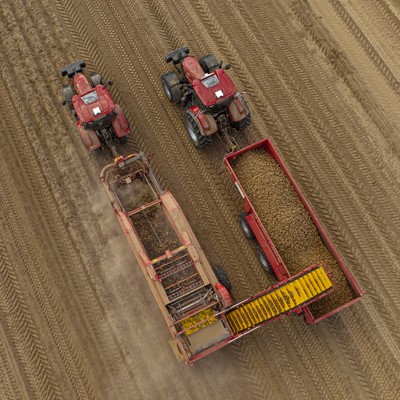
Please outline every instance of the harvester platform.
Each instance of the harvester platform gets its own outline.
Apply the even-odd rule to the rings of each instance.
[[[333,283],[323,267],[320,265],[315,265],[304,272],[288,280],[276,285],[254,297],[247,299],[235,306],[233,310],[229,310],[225,315],[228,322],[234,334],[239,334],[248,330],[252,330],[258,326],[300,308],[321,297],[333,289]]]

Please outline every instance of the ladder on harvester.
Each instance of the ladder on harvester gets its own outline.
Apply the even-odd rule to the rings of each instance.
[[[327,292],[333,289],[333,284],[323,267],[319,265],[315,265],[299,274],[261,293],[256,297],[252,297],[236,305],[233,310],[228,310],[225,316],[234,334],[238,334],[262,324],[308,304],[327,294]]]

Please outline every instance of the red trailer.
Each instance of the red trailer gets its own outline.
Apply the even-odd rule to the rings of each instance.
[[[228,291],[230,287],[229,279],[221,267],[212,268],[181,209],[170,192],[163,190],[154,176],[147,157],[141,153],[117,158],[114,163],[107,166],[101,171],[101,178],[117,217],[135,256],[181,353],[187,364],[191,364],[195,361],[223,347],[242,336],[284,315],[299,311],[303,307],[323,297],[334,289],[333,283],[321,265],[315,265],[288,279],[236,304],[232,304],[232,299]]]
[[[318,233],[321,243],[329,252],[335,261],[326,265],[328,271],[334,267],[338,268],[337,276],[341,279],[346,291],[351,294],[342,303],[340,298],[330,303],[331,296],[324,298],[324,309],[318,311],[317,316],[309,306],[302,309],[307,323],[314,324],[357,302],[361,299],[362,293],[357,283],[348,268],[343,261],[312,209],[269,139],[264,139],[247,147],[226,155],[224,159],[224,163],[233,179],[235,185],[244,201],[244,212],[241,216],[240,222],[244,233],[249,239],[255,238],[259,244],[258,251],[258,256],[263,267],[268,270],[270,267],[280,282],[289,278],[291,274],[266,228],[252,203],[252,198],[246,193],[245,185],[249,191],[261,183],[253,180],[250,184],[239,180],[238,175],[235,171],[235,165],[241,157],[248,156],[257,151],[259,157],[272,157],[286,177],[287,185],[291,185],[304,207],[302,212],[308,213]],[[265,185],[264,179],[266,174],[259,175],[263,180],[262,184]],[[258,179],[256,174],[252,173],[252,179]],[[273,189],[279,192],[279,187]],[[290,229],[289,225],[283,229]],[[260,202],[258,198],[259,207]]]

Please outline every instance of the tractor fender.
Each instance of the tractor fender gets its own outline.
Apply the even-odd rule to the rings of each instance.
[[[96,149],[101,147],[101,143],[95,131],[90,130],[86,130],[81,126],[79,122],[76,125],[79,133],[83,142],[89,151],[92,151]]]
[[[232,102],[228,108],[228,112],[230,120],[233,122],[237,122],[243,120],[249,113],[249,109],[242,95],[239,94]]]
[[[118,105],[115,106],[115,111],[117,115],[115,119],[112,121],[112,125],[115,135],[119,138],[126,136],[130,133],[131,129],[129,124],[123,112],[121,107]]]
[[[233,304],[233,300],[227,289],[226,290],[225,286],[220,283],[216,283],[215,288],[218,294],[222,300],[223,304],[226,308],[231,306]]]
[[[201,134],[204,136],[209,136],[216,133],[218,130],[217,124],[213,116],[205,113],[202,113],[200,108],[198,106],[194,105],[188,109],[187,112],[188,112],[194,116],[192,117],[198,121],[201,129]]]

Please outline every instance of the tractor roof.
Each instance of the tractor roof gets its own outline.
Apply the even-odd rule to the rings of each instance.
[[[226,72],[222,69],[217,69],[211,74],[207,74],[201,79],[195,79],[193,82],[193,87],[197,95],[201,101],[205,106],[211,106],[225,99],[232,97],[236,92],[236,86]]]
[[[77,95],[73,96],[72,100],[73,106],[77,114],[79,120],[82,124],[94,121],[93,120],[108,114],[115,109],[115,105],[108,90],[102,85],[97,85],[94,89],[82,95]]]

